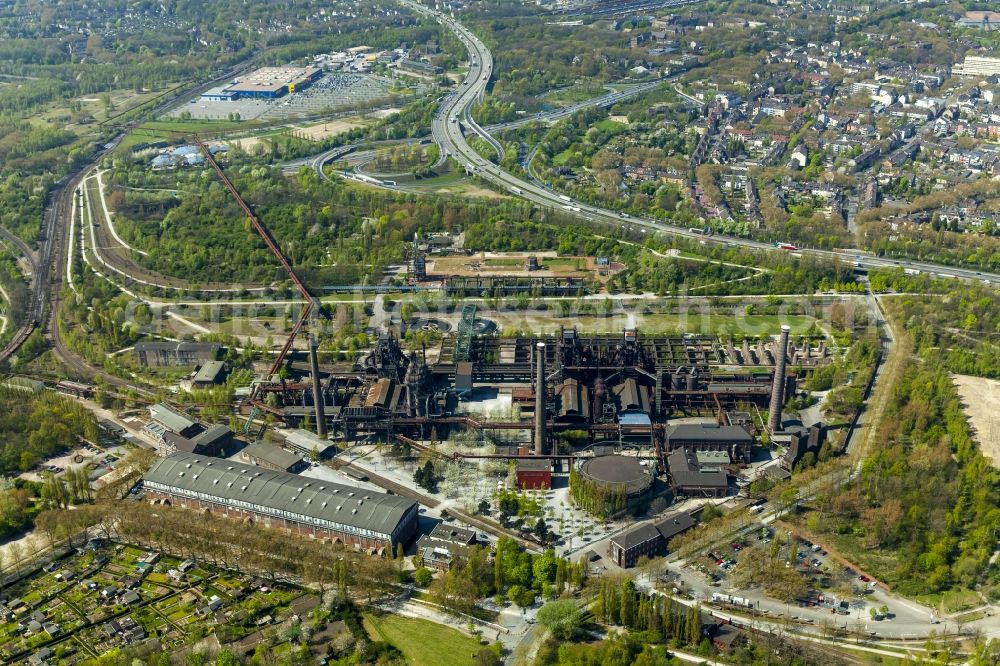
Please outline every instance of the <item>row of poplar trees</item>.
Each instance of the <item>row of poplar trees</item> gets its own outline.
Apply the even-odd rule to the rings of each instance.
[[[652,631],[661,635],[665,641],[669,641],[676,645],[699,646],[703,639],[701,609],[697,606],[688,606],[675,602],[672,598],[659,595],[651,596],[637,590],[633,580],[628,578],[620,581],[613,578],[603,578],[600,583],[599,596],[593,611],[595,617],[605,624],[619,625],[636,631]]]

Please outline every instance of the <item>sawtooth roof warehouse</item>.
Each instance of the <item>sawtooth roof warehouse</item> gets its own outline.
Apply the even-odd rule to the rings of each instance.
[[[418,507],[415,502],[400,497],[219,459],[211,459],[188,453],[176,453],[157,461],[144,477],[143,488],[147,499],[168,501],[175,506],[210,511],[228,517],[261,521],[267,527],[283,528],[299,535],[348,544],[375,552],[407,542],[415,533],[418,520]]]

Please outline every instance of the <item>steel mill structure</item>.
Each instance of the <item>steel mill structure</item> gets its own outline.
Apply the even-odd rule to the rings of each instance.
[[[255,406],[291,426],[300,426],[308,413],[317,431],[348,439],[371,436],[386,441],[401,437],[419,446],[433,436],[440,442],[456,429],[474,429],[478,431],[518,431],[509,437],[521,446],[500,447],[495,455],[514,458],[527,456],[551,458],[554,472],[566,471],[573,457],[628,448],[650,452],[657,470],[665,473],[672,421],[679,417],[706,417],[724,430],[695,433],[696,442],[684,448],[730,451],[732,464],[742,465],[749,461],[748,445],[738,439],[721,446],[720,433],[742,432],[749,443],[767,425],[765,409],[773,427],[785,398],[795,393],[797,372],[829,362],[832,357],[824,341],[793,340],[786,327],[779,338],[742,339],[740,343],[703,336],[659,336],[628,329],[618,334],[585,335],[570,327],[555,335],[510,337],[474,334],[476,309],[464,310],[457,330],[445,334],[437,350],[406,350],[393,333],[383,333],[368,353],[347,362],[324,363],[311,343],[304,361],[299,352],[289,351],[289,379],[262,377],[255,383]],[[479,391],[509,394],[520,418],[492,421],[471,413],[466,407]],[[568,435],[573,434],[573,446],[567,447]]]

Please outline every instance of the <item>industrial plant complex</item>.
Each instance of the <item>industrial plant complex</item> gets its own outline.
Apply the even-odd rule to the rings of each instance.
[[[475,306],[467,306],[457,331],[444,337],[433,362],[426,351],[405,353],[395,335],[385,333],[359,362],[308,367],[318,381],[261,382],[260,391],[278,395],[258,407],[295,426],[308,414],[330,431],[349,438],[360,434],[403,435],[418,441],[426,437],[433,426],[441,437],[458,428],[518,430],[523,433],[520,443],[534,456],[547,456],[557,461],[575,453],[564,446],[566,432],[584,432],[585,446],[644,447],[657,452],[657,465],[665,470],[667,454],[678,449],[720,452],[734,465],[748,464],[755,435],[763,425],[758,410],[769,410],[768,430],[779,432],[783,400],[795,391],[796,375],[785,371],[790,366],[800,368],[824,363],[831,359],[825,347],[791,346],[787,328],[778,340],[743,341],[740,347],[703,336],[674,337],[645,335],[631,328],[618,335],[583,335],[568,327],[555,336],[509,337],[475,335]],[[475,416],[466,406],[485,387],[498,391],[519,414],[516,420],[490,421]],[[712,423],[670,423],[673,418],[711,416]]]
[[[459,326],[431,350],[404,351],[394,329],[380,335],[370,352],[350,361],[323,365],[313,341],[306,363],[292,360],[292,376],[256,380],[252,418],[264,413],[297,429],[283,435],[282,448],[263,441],[250,442],[234,457],[233,432],[222,426],[207,427],[164,405],[153,405],[148,433],[159,440],[164,457],[146,476],[144,488],[148,498],[278,525],[309,536],[377,549],[407,542],[414,533],[415,503],[377,492],[306,479],[295,474],[337,453],[336,442],[381,441],[404,445],[427,456],[475,463],[486,459],[509,460],[519,490],[552,489],[554,477],[567,476],[572,501],[587,513],[607,519],[644,515],[654,498],[718,499],[734,494],[733,475],[751,463],[758,436],[763,432],[790,445],[782,469],[823,442],[823,428],[782,430],[781,407],[796,387],[796,369],[827,363],[831,356],[825,345],[793,344],[786,326],[777,339],[742,340],[740,345],[704,336],[658,336],[627,328],[618,335],[590,335],[566,327],[555,335],[508,337],[473,332],[483,329],[474,306],[467,306]],[[661,550],[672,535],[694,524],[690,516],[661,528],[645,523],[621,534],[610,546],[612,559],[626,567],[641,555]],[[433,443],[469,431],[480,444],[444,454]],[[486,416],[477,406],[485,399],[506,406],[506,417]]]
[[[0,570],[0,663],[129,666],[139,663],[512,665],[589,663],[852,664],[914,660],[1000,664],[1000,549],[994,508],[1000,505],[1000,442],[990,426],[1000,373],[990,337],[1000,329],[1000,35],[990,3],[702,2],[695,0],[538,0],[513,7],[463,2],[0,2],[6,122],[0,124]]]

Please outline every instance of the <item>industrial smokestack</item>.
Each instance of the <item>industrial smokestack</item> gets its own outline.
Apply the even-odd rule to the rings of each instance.
[[[782,422],[781,412],[784,400],[786,360],[790,333],[790,326],[782,325],[777,352],[775,356],[775,365],[769,409],[769,419],[768,428],[772,433],[780,431]]]
[[[309,338],[310,361],[313,386],[313,392],[316,426],[316,432],[318,436],[326,438],[325,404],[319,371],[317,344],[315,337],[310,333]]]
[[[545,374],[545,344],[540,342],[536,347],[536,359],[535,404],[535,455],[545,455],[544,449],[546,429],[545,399],[546,395]]]

